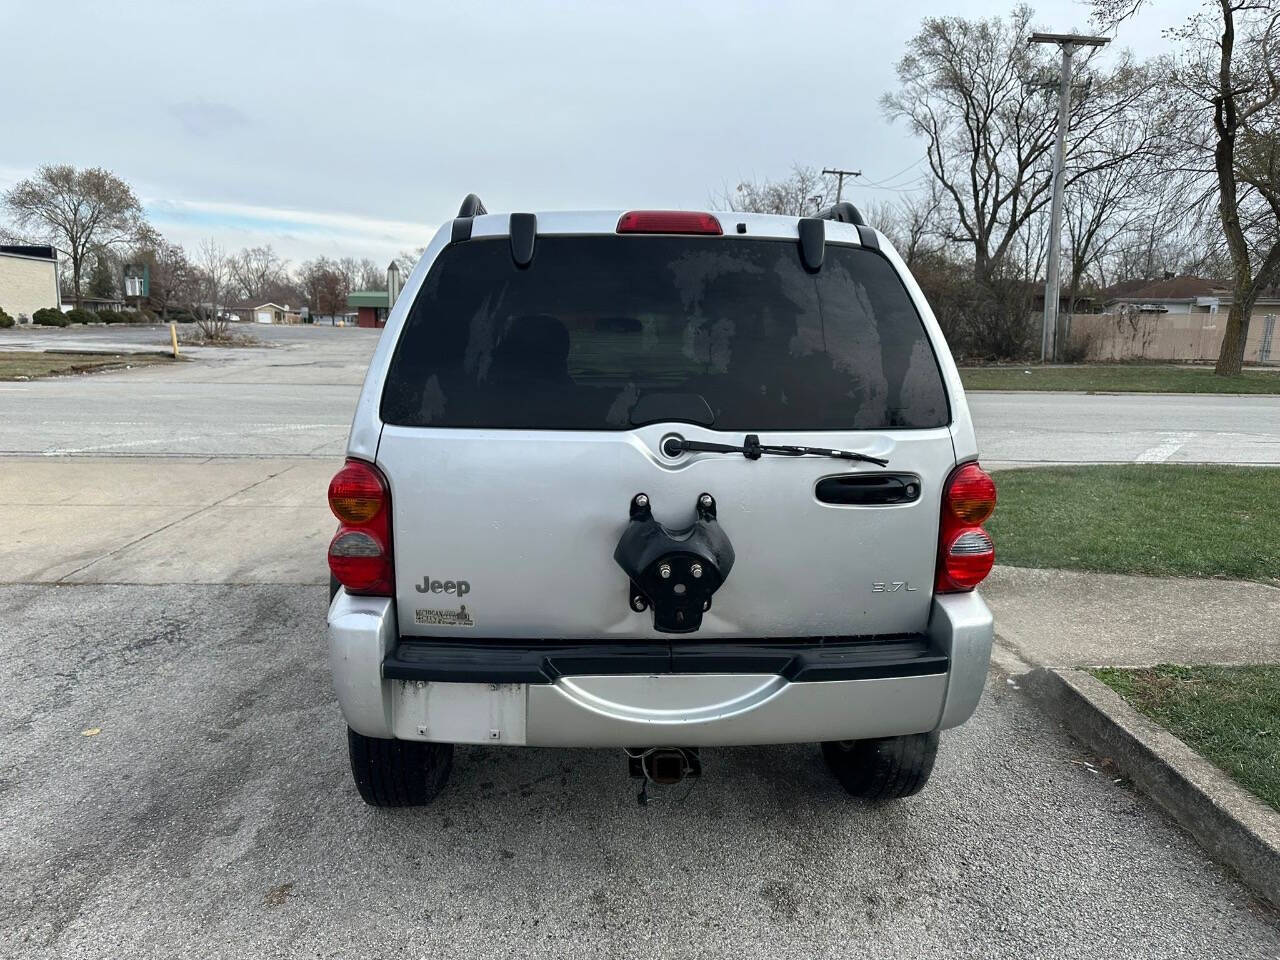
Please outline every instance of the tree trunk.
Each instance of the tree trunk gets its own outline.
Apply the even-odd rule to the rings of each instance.
[[[973,276],[975,282],[981,286],[987,286],[990,280],[991,266],[989,256],[980,250],[975,249]]]
[[[73,301],[76,309],[80,310],[82,305],[81,296],[81,271],[82,265],[80,259],[73,256],[72,262],[73,280]]]
[[[1223,19],[1223,32],[1220,47],[1218,94],[1214,99],[1214,124],[1217,135],[1214,157],[1219,193],[1219,211],[1225,238],[1233,269],[1232,303],[1215,371],[1216,376],[1234,376],[1241,372],[1249,323],[1257,289],[1254,282],[1247,241],[1240,221],[1238,189],[1234,159],[1238,122],[1235,90],[1232,83],[1231,69],[1234,46],[1233,8],[1227,0],[1220,0]]]
[[[1256,288],[1248,287],[1247,292],[1243,297],[1237,294],[1233,298],[1229,313],[1218,360],[1215,366],[1215,374],[1222,376],[1238,376],[1242,370],[1249,325],[1248,319],[1251,315],[1256,298]],[[1242,285],[1237,283],[1237,292]]]

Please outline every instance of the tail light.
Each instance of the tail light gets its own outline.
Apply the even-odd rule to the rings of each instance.
[[[710,213],[682,211],[630,211],[622,215],[617,226],[617,233],[658,234],[697,234],[721,236],[723,233],[719,220]]]
[[[373,465],[350,458],[330,482],[328,493],[329,504],[340,525],[328,548],[328,561],[331,572],[351,595],[393,596],[394,592],[394,574],[391,547],[391,507],[389,490],[384,477]]]
[[[966,592],[973,589],[986,578],[993,566],[995,557],[993,540],[981,525],[991,516],[996,506],[996,489],[993,479],[974,462],[961,465],[949,477],[943,492],[939,540],[939,555],[935,588],[938,593]]]

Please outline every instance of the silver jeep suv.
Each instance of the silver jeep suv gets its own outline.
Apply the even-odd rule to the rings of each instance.
[[[340,524],[328,550],[333,586],[327,636],[334,682],[347,724],[352,771],[362,799],[379,807],[427,803],[445,786],[455,745],[625,747],[633,774],[662,785],[701,771],[700,747],[817,741],[837,780],[852,794],[879,799],[907,796],[924,787],[942,731],[970,718],[983,691],[993,634],[992,614],[973,588],[989,573],[995,552],[982,524],[995,507],[995,486],[982,468],[960,378],[930,307],[896,251],[846,202],[812,218],[677,211],[488,214],[473,195],[432,240],[390,313],[359,398],[344,465],[330,484],[329,502]]]

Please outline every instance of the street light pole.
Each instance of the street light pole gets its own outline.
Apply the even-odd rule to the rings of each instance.
[[[1074,54],[1079,46],[1100,47],[1109,42],[1109,38],[1072,34],[1032,33],[1028,43],[1052,43],[1060,46],[1062,58],[1057,126],[1053,170],[1051,218],[1044,300],[1041,353],[1041,362],[1057,359],[1057,335],[1060,279],[1059,275],[1060,241],[1064,182],[1063,175],[1066,133],[1069,119],[1070,95]]]

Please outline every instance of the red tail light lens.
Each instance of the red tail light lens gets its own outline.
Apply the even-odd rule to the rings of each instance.
[[[328,497],[331,509],[341,524],[329,546],[328,559],[330,570],[348,593],[359,595],[394,596],[394,575],[391,547],[391,509],[389,489],[382,474],[371,464],[353,459],[347,462],[330,483]]]
[[[967,463],[956,469],[949,478],[944,489],[939,538],[939,553],[935,589],[940,593],[971,591],[988,576],[994,564],[995,554],[992,538],[980,525],[992,515],[996,504],[996,491],[993,479],[975,463]]]
[[[681,211],[630,211],[622,215],[617,226],[617,233],[658,234],[687,234],[722,235],[723,231],[717,218],[708,213]]]
[[[946,498],[949,507],[956,518],[969,524],[980,525],[992,515],[996,506],[996,489],[993,479],[975,463],[966,463],[954,472],[948,484]]]

